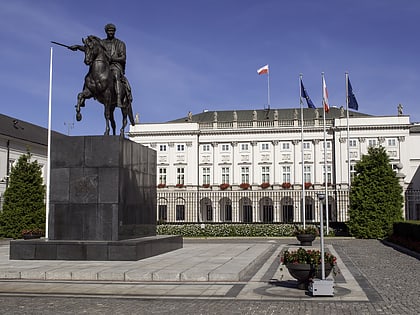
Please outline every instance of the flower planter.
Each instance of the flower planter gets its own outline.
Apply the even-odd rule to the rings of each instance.
[[[321,265],[320,264],[316,266],[309,264],[296,264],[290,263],[285,265],[286,266],[291,276],[298,281],[297,288],[303,290],[307,290],[309,283],[311,279],[316,278],[320,279],[322,275]],[[325,279],[331,272],[332,268],[331,264],[326,263],[325,266]]]
[[[25,240],[34,239],[38,239],[42,237],[42,235],[40,234],[23,234],[23,239]]]
[[[291,187],[291,183],[287,182],[283,182],[285,183],[282,183],[282,188],[285,189],[290,189]]]
[[[266,182],[263,183],[259,186],[263,189],[267,189],[266,188],[270,187],[270,184]]]
[[[317,235],[311,234],[300,234],[296,235],[296,237],[300,242],[300,245],[303,246],[312,246],[312,242],[315,240],[316,236]]]
[[[229,184],[225,183],[221,184],[220,184],[219,188],[222,190],[225,190],[229,188],[231,186]]]

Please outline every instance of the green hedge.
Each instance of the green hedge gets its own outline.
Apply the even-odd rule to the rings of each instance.
[[[186,237],[272,237],[293,236],[293,233],[298,226],[291,224],[159,224],[157,227],[157,235],[180,235]]]
[[[393,224],[393,235],[399,237],[401,237],[415,241],[420,241],[420,221],[406,221],[404,222],[397,222]]]

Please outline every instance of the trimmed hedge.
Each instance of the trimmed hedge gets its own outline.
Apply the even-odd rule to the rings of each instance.
[[[398,222],[394,223],[393,228],[393,235],[401,237],[410,239],[416,241],[420,241],[420,221],[407,221],[403,222]]]
[[[180,235],[186,237],[272,237],[293,236],[294,231],[299,226],[291,224],[206,224],[163,224],[157,225],[157,235]]]
[[[420,253],[420,221],[406,221],[404,222],[397,222],[393,224],[393,234],[387,239],[394,243],[402,246],[418,253]]]

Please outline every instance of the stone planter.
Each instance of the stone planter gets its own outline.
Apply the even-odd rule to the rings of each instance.
[[[303,290],[307,290],[309,283],[311,279],[316,278],[320,279],[322,275],[321,264],[317,266],[309,264],[287,264],[286,266],[291,276],[298,281],[297,288]],[[330,264],[325,264],[325,279],[331,273],[332,267]]]
[[[311,234],[300,234],[296,235],[296,237],[300,242],[300,245],[303,246],[312,246],[312,242],[315,240],[316,236],[317,235]]]

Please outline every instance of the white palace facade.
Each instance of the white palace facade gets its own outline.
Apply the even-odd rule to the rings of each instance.
[[[325,117],[326,143],[324,152],[324,121],[322,110],[304,108],[301,120],[301,109],[244,110],[232,111],[206,111],[194,115],[190,113],[184,118],[163,123],[138,123],[130,128],[129,138],[157,151],[157,215],[159,221],[168,222],[303,222],[319,222],[320,207],[317,194],[328,191],[328,219],[331,223],[348,221],[349,183],[354,166],[368,150],[369,146],[381,145],[386,149],[392,165],[404,189],[405,199],[404,216],[408,219],[420,219],[420,202],[418,172],[420,161],[420,150],[419,146],[420,126],[410,122],[409,116],[399,113],[395,116],[379,117],[351,111],[332,107]],[[305,213],[302,206],[302,196],[305,196]]]

